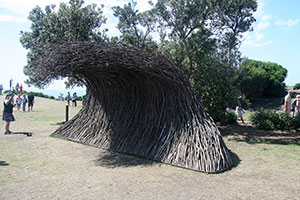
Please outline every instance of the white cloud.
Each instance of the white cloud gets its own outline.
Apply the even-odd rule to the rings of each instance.
[[[14,13],[18,13],[18,15],[23,15],[21,16],[27,17],[29,13],[32,9],[38,5],[39,6],[43,9],[44,9],[46,5],[54,4],[59,7],[59,4],[64,2],[65,3],[69,2],[69,0],[22,0],[24,1],[16,0],[0,0],[0,8],[2,8],[10,12]],[[102,4],[109,10],[110,10],[112,6],[118,6],[116,5],[122,6],[127,2],[129,1],[127,0],[111,0],[107,1],[103,0],[86,0],[84,4],[89,4],[94,3],[100,6]]]
[[[290,26],[294,26],[298,25],[299,21],[300,23],[300,18],[298,18],[294,20],[289,19],[291,20],[288,20],[287,26],[288,24],[289,28]]]
[[[255,19],[256,18],[261,17],[264,15],[263,7],[264,9],[264,4],[262,0],[258,0],[257,3],[258,5],[257,10],[254,14]]]
[[[258,32],[264,30],[270,26],[270,22],[268,21],[262,21],[257,24],[259,25],[257,25],[255,30]]]
[[[271,45],[275,43],[273,40],[269,40],[269,41],[258,43],[253,44],[255,48],[256,47],[261,47]]]
[[[265,35],[261,33],[257,33],[255,36],[257,37],[255,38],[257,42],[258,41],[261,40],[264,36]]]
[[[262,14],[261,20],[263,21],[267,21],[271,19],[272,17],[272,16],[268,14],[264,14],[263,16]]]
[[[243,41],[243,46],[257,47],[261,47],[271,45],[275,43],[273,40],[271,40],[263,42],[259,41],[254,38],[250,36],[250,37],[247,38],[246,36],[244,43]]]
[[[0,22],[12,22],[19,23],[23,23],[28,21],[26,18],[17,16],[8,15],[0,14]]]
[[[28,0],[24,1],[16,0],[0,0],[0,8],[2,8],[6,9],[6,10],[22,16],[27,17],[29,13],[32,9],[38,5],[42,8],[43,8],[47,5],[54,4],[59,5],[60,2],[68,2],[68,0]]]
[[[254,25],[253,30],[254,28],[253,32],[249,32],[245,34],[244,33],[244,38],[245,38],[242,44],[242,46],[245,46],[260,47],[274,44],[274,40],[265,41],[263,40],[265,35],[264,32],[265,31],[271,26],[271,24],[270,20],[272,19],[272,15],[264,13],[264,4],[263,0],[258,0],[258,7],[256,13],[254,13],[254,17],[255,17],[257,21]]]
[[[275,23],[276,25],[281,26],[286,26],[290,27],[298,25],[300,21],[300,18],[296,18],[298,19],[290,19],[286,21],[285,21],[281,19],[277,20]]]

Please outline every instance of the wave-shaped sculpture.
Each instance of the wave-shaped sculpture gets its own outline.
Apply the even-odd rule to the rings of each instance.
[[[210,173],[220,172],[230,168],[232,163],[228,150],[213,120],[205,111],[193,92],[189,83],[180,70],[170,61],[163,56],[150,53],[141,49],[118,44],[83,42],[74,42],[50,47],[38,64],[36,75],[40,77],[66,77],[75,76],[79,77],[85,82],[87,89],[87,97],[83,106],[77,115],[54,132],[51,136],[58,137],[101,148],[134,155],[177,166]]]

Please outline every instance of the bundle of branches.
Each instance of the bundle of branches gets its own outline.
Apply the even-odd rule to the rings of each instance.
[[[182,167],[211,173],[223,171],[231,167],[232,163],[228,150],[213,120],[205,111],[193,92],[189,83],[180,70],[170,61],[161,55],[154,55],[144,50],[123,45],[103,43],[99,44],[88,42],[74,42],[66,44],[51,46],[37,64],[36,77],[50,79],[60,76],[78,76],[85,82],[87,89],[87,97],[83,107],[75,117],[66,123],[51,135],[81,143],[115,151],[138,156]]]

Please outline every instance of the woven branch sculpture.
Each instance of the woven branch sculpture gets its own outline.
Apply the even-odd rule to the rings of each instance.
[[[205,111],[193,92],[189,83],[180,70],[171,62],[161,55],[155,55],[141,49],[118,44],[109,44],[105,43],[97,44],[89,42],[73,42],[68,44],[52,46],[39,61],[35,76],[46,79],[75,76],[79,77],[85,82],[87,89],[87,98],[78,114],[51,135],[84,144],[123,153],[130,154],[173,165],[209,173],[221,172],[232,167],[232,162],[228,150],[213,120]]]

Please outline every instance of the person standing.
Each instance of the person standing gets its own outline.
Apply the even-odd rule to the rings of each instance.
[[[300,95],[297,95],[295,100],[294,100],[293,104],[295,104],[294,112],[294,116],[297,116],[300,112]]]
[[[74,92],[72,98],[72,106],[78,107],[77,106],[77,94],[78,93]]]
[[[13,107],[17,104],[13,104],[13,98],[12,94],[10,94],[5,97],[4,106],[3,114],[2,119],[6,122],[5,129],[5,133],[3,134],[11,134],[12,132],[10,130],[10,123],[13,121],[15,121],[15,119],[13,115]]]
[[[15,87],[16,92],[19,93],[19,83],[17,83]]]
[[[242,110],[241,101],[242,97],[240,96],[238,99],[238,106],[236,106],[236,110],[235,111],[238,118],[240,118],[243,124],[243,125],[247,125],[244,121],[243,117],[243,113],[245,113],[243,109]]]
[[[285,96],[284,101],[284,111],[289,115],[290,115],[291,109],[291,102],[292,98],[291,100],[292,92],[293,91],[289,90],[287,95]]]
[[[21,95],[18,95],[17,100],[16,98],[17,111],[20,112],[22,101]]]
[[[2,83],[0,86],[0,95],[2,95],[3,87]]]
[[[20,95],[23,91],[23,87],[21,83],[20,88]]]
[[[28,96],[28,112],[32,111],[31,112],[33,111],[34,98],[34,96],[31,91],[30,94]]]
[[[25,93],[22,98],[22,107],[24,113],[26,111],[26,107],[27,99]]]

